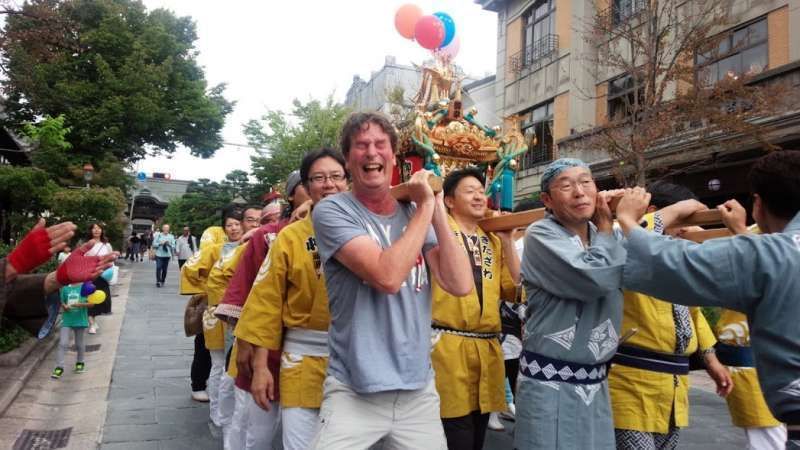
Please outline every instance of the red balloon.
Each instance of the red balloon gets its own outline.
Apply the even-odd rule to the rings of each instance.
[[[419,19],[416,24],[414,37],[417,42],[424,48],[431,50],[438,48],[443,43],[446,32],[444,25],[438,17],[431,15],[427,15]]]

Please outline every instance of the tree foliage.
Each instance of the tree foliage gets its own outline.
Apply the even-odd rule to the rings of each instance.
[[[633,0],[629,9],[600,8],[584,27],[584,38],[596,51],[584,58],[591,67],[596,67],[599,80],[621,75],[611,80],[628,93],[621,96],[622,107],[587,138],[583,140],[587,148],[604,150],[619,164],[619,176],[625,184],[644,185],[651,166],[648,154],[661,145],[673,145],[677,140],[694,141],[698,146],[724,150],[726,143],[720,136],[747,136],[768,149],[775,147],[765,138],[770,128],[755,123],[759,118],[773,114],[790,104],[787,87],[781,83],[754,84],[749,81],[764,68],[752,68],[744,73],[731,73],[723,79],[711,84],[694,62],[697,54],[712,60],[723,56],[717,50],[719,43],[729,35],[718,32],[737,24],[736,18],[731,15],[733,0]],[[606,94],[597,95],[587,94],[599,102],[607,102]],[[731,140],[728,145],[739,146],[742,140]],[[597,5],[610,5],[598,0]]]
[[[259,198],[260,194],[249,181],[247,173],[241,170],[235,170],[227,174],[223,182],[217,182],[206,179],[201,179],[191,183],[182,197],[171,200],[164,214],[163,222],[171,224],[176,227],[190,226],[194,233],[199,234],[208,227],[221,224],[221,210],[235,199],[241,197],[250,204],[259,204]]]
[[[258,151],[258,155],[252,158],[252,174],[256,179],[260,190],[265,193],[272,187],[278,187],[292,171],[298,169],[303,156],[310,151],[324,146],[338,148],[340,129],[350,111],[346,107],[333,101],[333,97],[329,96],[324,103],[316,99],[303,103],[295,99],[291,115],[278,110],[268,110],[260,120],[251,120],[244,127],[244,132],[250,145]]]
[[[7,242],[11,239],[19,237],[20,233],[32,227],[40,214],[47,210],[51,203],[53,194],[58,188],[56,184],[50,180],[46,172],[37,168],[0,165],[0,233],[3,242]]]
[[[141,2],[132,0],[29,0],[7,17],[0,49],[6,77],[1,81],[5,96],[6,124],[13,127],[46,115],[54,117],[65,114],[65,125],[71,129],[68,140],[76,154],[89,156],[92,163],[109,153],[120,161],[131,162],[144,158],[148,153],[173,152],[179,143],[188,147],[195,156],[210,157],[222,143],[221,131],[232,104],[223,97],[224,85],[208,88],[202,68],[197,63],[195,24],[189,17],[178,17],[166,10],[147,11]]]
[[[126,206],[125,198],[119,189],[111,187],[106,188],[92,187],[93,188],[63,189],[59,190],[53,194],[50,210],[52,216],[57,222],[71,221],[78,226],[78,238],[84,238],[90,224],[94,222],[103,222],[106,226],[105,231],[107,236],[113,243],[115,247],[119,248],[122,241],[124,213]]]

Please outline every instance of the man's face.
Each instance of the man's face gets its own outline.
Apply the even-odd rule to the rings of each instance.
[[[353,138],[347,158],[347,168],[350,173],[353,184],[353,190],[378,190],[390,186],[393,169],[395,164],[395,158],[388,134],[384,132],[380,126],[372,123],[366,123],[361,131]]]
[[[162,233],[166,233],[165,234],[169,233],[170,229],[170,225],[166,224],[165,224],[163,225],[162,226]]]
[[[184,227],[183,230],[183,235],[185,236],[189,236],[190,232],[190,228],[188,227]]]
[[[577,225],[584,224],[591,219],[595,211],[597,188],[589,170],[583,167],[573,167],[563,171],[550,183],[549,192],[542,192],[541,198],[546,207],[550,209],[559,221],[566,225]]]
[[[450,210],[453,216],[469,217],[475,220],[482,219],[485,215],[487,207],[487,203],[483,185],[476,177],[468,176],[461,179],[457,185],[452,196],[447,196],[444,200],[446,205]]]
[[[298,184],[294,190],[292,196],[290,200],[292,204],[292,208],[294,209],[298,208],[304,203],[311,198],[309,194],[307,189],[302,184]]]
[[[345,177],[345,170],[336,160],[330,157],[323,157],[315,161],[311,166],[308,177],[308,192],[314,204],[326,197],[347,190],[347,181]]]
[[[260,226],[260,222],[261,210],[256,208],[250,208],[245,210],[243,218],[242,227],[243,233],[245,233],[252,229],[256,228]]]

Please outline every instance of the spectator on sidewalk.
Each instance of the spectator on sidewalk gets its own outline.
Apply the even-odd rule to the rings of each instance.
[[[125,259],[128,260],[135,261],[138,257],[138,247],[139,239],[136,233],[132,231],[131,235],[128,239],[127,243],[127,247]]]
[[[89,325],[88,334],[95,334],[99,329],[99,325],[96,318],[99,315],[111,313],[111,295],[109,282],[101,276],[98,276],[92,281],[98,290],[102,290],[106,295],[106,300],[102,303],[90,307],[88,311],[89,321]],[[105,231],[103,227],[100,223],[94,223],[90,225],[87,238],[96,242],[86,254],[88,256],[104,256],[113,253],[112,247],[105,235]]]
[[[151,235],[148,233],[144,233],[139,236],[140,237],[139,252],[140,252],[139,257],[139,261],[143,261],[145,258],[145,253],[147,253],[150,248],[151,240]]]
[[[59,265],[63,263],[69,256],[71,253],[71,247],[68,245],[66,245],[63,250],[59,253],[58,252],[57,261]]]
[[[160,232],[158,232],[153,236],[152,247],[155,252],[156,262],[156,287],[162,287],[165,283],[168,266],[171,258],[175,252],[176,248],[176,242],[174,237],[170,232],[170,224],[163,224]]]
[[[89,326],[88,301],[82,290],[83,283],[78,282],[62,287],[60,291],[60,299],[63,309],[59,345],[57,350],[56,365],[50,377],[58,380],[63,375],[65,362],[65,355],[70,343],[70,334],[74,334],[75,344],[77,351],[77,358],[74,370],[78,375],[85,372],[85,331]]]
[[[176,256],[178,260],[179,269],[182,268],[185,263],[198,249],[197,239],[191,234],[189,226],[184,226],[182,235],[177,238],[177,243]]]

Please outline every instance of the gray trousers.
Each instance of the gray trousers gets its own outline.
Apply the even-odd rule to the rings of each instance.
[[[74,330],[75,340],[75,344],[77,348],[77,362],[84,362],[85,350],[85,341],[84,339],[86,328],[76,328],[62,327],[60,330],[60,340],[57,352],[57,367],[64,368],[64,364],[65,354],[69,347],[70,341],[70,332]]]

